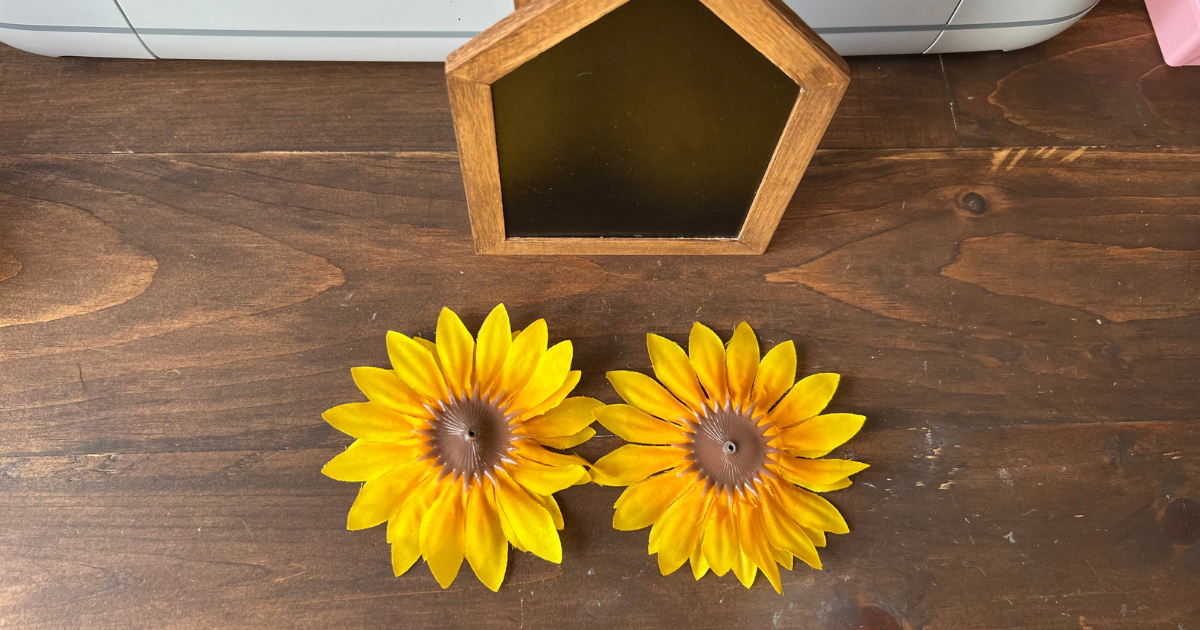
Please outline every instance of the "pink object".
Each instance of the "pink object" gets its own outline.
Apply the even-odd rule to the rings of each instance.
[[[1162,51],[1167,64],[1171,66],[1200,66],[1200,0],[1145,0]]]

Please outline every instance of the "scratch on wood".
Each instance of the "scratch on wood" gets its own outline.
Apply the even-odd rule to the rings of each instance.
[[[998,170],[1005,161],[1013,149],[1004,149],[999,151],[998,151],[993,155],[992,164],[992,171]]]
[[[1084,146],[1080,147],[1066,156],[1060,161],[1063,163],[1070,163],[1076,160],[1085,153],[1088,147]]]
[[[1021,159],[1025,156],[1029,149],[1025,148],[1026,149],[1021,149],[1013,159],[1011,163],[1007,166],[1005,170],[1009,171],[1013,170]]]

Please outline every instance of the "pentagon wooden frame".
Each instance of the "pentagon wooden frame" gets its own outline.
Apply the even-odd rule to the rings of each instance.
[[[801,87],[800,91],[737,239],[679,238],[506,238],[490,84],[630,0],[532,0],[519,4],[517,10],[452,53],[447,59],[446,73],[476,253],[521,255],[556,254],[596,255],[625,254],[763,254],[850,80],[847,64],[781,0],[698,0]]]

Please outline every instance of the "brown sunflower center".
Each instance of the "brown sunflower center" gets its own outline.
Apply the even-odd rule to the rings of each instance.
[[[768,439],[764,434],[765,427],[759,427],[749,413],[727,407],[722,409],[709,410],[694,421],[689,423],[693,431],[690,442],[686,446],[690,453],[686,456],[692,463],[688,470],[698,471],[708,486],[723,489],[752,488],[755,480],[766,470],[767,455],[777,450],[767,445]]]
[[[432,449],[426,457],[435,458],[438,464],[443,466],[442,475],[462,476],[469,480],[482,478],[498,465],[511,447],[513,436],[509,423],[510,418],[496,402],[474,395],[468,398],[454,397],[431,410],[435,417],[431,429],[425,431]]]

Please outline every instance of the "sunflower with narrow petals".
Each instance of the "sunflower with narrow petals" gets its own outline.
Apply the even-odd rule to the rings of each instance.
[[[540,319],[514,335],[505,308],[499,304],[486,319],[476,341],[454,312],[443,308],[437,324],[436,343],[389,331],[386,342],[393,370],[368,367],[352,368],[352,378],[370,402],[340,405],[322,414],[327,423],[357,440],[323,467],[322,472],[335,480],[364,482],[348,514],[348,530],[360,530],[386,522],[394,572],[399,577],[423,556],[443,589],[453,582],[465,557],[481,581],[494,592],[500,587],[507,568],[508,545],[560,564],[562,516],[553,493],[591,480],[587,460],[542,448],[572,448],[593,437],[594,412],[603,404],[585,397],[566,398],[580,380],[580,372],[570,370],[573,350],[569,340],[547,349],[548,326]]]
[[[856,461],[821,458],[859,432],[866,418],[851,414],[819,415],[831,399],[839,381],[838,374],[815,374],[795,383],[796,351],[792,341],[777,345],[760,360],[759,345],[749,324],[741,323],[726,348],[712,330],[696,322],[691,332],[688,353],[675,343],[652,333],[646,337],[656,381],[635,371],[608,372],[608,379],[628,405],[610,405],[596,411],[599,423],[629,442],[596,462],[591,473],[598,484],[628,486],[615,505],[614,528],[627,531],[650,527],[649,552],[657,555],[661,572],[667,576],[689,560],[697,581],[710,569],[719,576],[731,570],[748,589],[761,569],[777,592],[781,592],[779,564],[791,570],[794,557],[817,569],[822,567],[816,548],[825,546],[825,533],[848,533],[848,526],[836,508],[817,494],[850,486],[849,476],[868,467]]]

